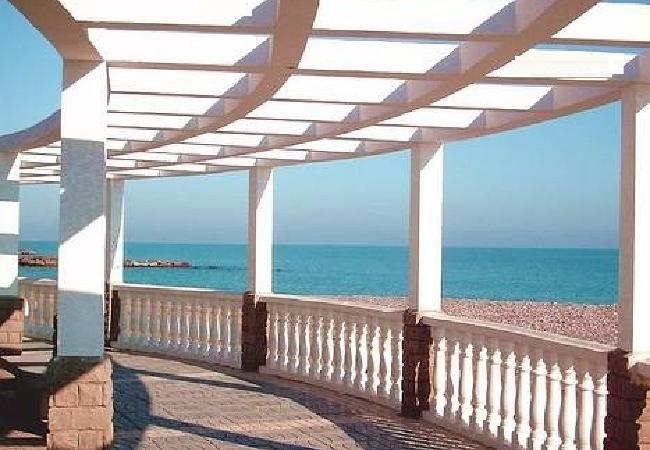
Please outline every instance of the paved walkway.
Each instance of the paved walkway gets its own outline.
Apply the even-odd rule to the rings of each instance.
[[[477,450],[485,447],[456,437],[443,430],[397,416],[392,410],[316,387],[266,376],[245,374],[198,364],[125,353],[112,353],[114,364],[116,449],[239,449],[256,448],[284,450],[349,449],[399,449],[410,450],[433,449],[458,449]]]

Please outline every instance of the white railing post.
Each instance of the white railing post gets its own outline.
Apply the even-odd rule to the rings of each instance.
[[[332,314],[326,311],[324,314],[324,318],[322,323],[321,336],[321,365],[319,378],[327,382],[332,382],[332,353],[331,349],[332,333]]]
[[[278,360],[277,367],[281,370],[288,370],[288,358],[287,353],[288,343],[288,322],[286,306],[280,304],[278,312]]]
[[[376,356],[378,352],[376,344],[377,340],[377,335],[379,326],[376,317],[369,320],[367,333],[366,346],[367,362],[365,392],[369,395],[373,397],[377,394],[376,385],[377,387],[377,360]]]
[[[392,362],[391,367],[391,375],[390,373],[391,380],[390,399],[393,404],[399,404],[401,401],[401,389],[402,367],[402,341],[403,335],[402,324],[401,323],[395,323],[391,328],[391,358]]]
[[[495,339],[491,339],[488,344],[490,353],[489,368],[488,391],[488,415],[486,423],[487,427],[486,431],[492,436],[496,438],[498,435],[498,430],[501,423],[501,393],[502,389],[501,378],[501,352],[499,346],[499,342]]]
[[[353,344],[354,332],[354,322],[351,321],[350,317],[346,317],[344,325],[344,341],[343,343],[345,352],[344,356],[343,373],[343,383],[347,389],[351,390],[353,386],[353,380],[352,376],[353,370],[353,352],[354,348]]]
[[[379,379],[377,389],[378,394],[381,399],[389,399],[389,389],[390,385],[389,372],[390,363],[391,359],[388,336],[390,331],[389,327],[379,327],[378,333],[379,347]]]
[[[278,366],[278,341],[279,343],[278,334],[278,313],[274,306],[267,309],[268,323],[268,348],[267,365],[269,369],[276,369]]]
[[[567,356],[562,362],[562,366],[564,370],[562,381],[561,423],[562,450],[576,450],[575,442],[576,432],[577,410],[576,386],[577,382],[573,359]]]
[[[130,296],[126,295],[120,294],[121,311],[120,312],[120,332],[118,336],[118,346],[123,348],[127,347],[132,335],[131,322],[132,321],[131,316],[131,304],[132,304]]]
[[[562,389],[561,385],[562,375],[558,360],[558,354],[552,353],[549,358],[549,362],[550,368],[548,376],[548,395],[546,417],[547,437],[545,450],[557,450],[561,443],[561,438],[559,432],[559,423],[561,408],[561,403]]]
[[[151,341],[150,345],[152,349],[159,349],[161,346],[161,333],[160,333],[162,321],[162,309],[160,299],[158,296],[152,294],[151,299],[152,304],[151,309],[151,318],[152,316],[151,325],[152,330],[151,337]]]
[[[512,444],[512,438],[516,425],[515,419],[516,401],[516,363],[515,345],[512,341],[507,341],[502,344],[503,352],[505,356],[505,360],[503,366],[503,374],[502,381],[503,385],[502,392],[502,424],[500,430],[500,440],[507,445]]]
[[[533,419],[533,428],[530,447],[534,450],[541,450],[546,440],[545,419],[545,415],[547,399],[547,371],[546,364],[543,353],[540,349],[535,352],[535,367],[533,371],[535,383],[532,407]]]
[[[364,389],[364,381],[365,373],[364,360],[366,333],[366,321],[365,317],[360,316],[356,317],[355,334],[355,339],[356,351],[354,363],[354,371],[355,375],[354,382],[355,391],[362,392]]]
[[[203,306],[202,309],[202,313],[200,319],[200,338],[199,354],[201,358],[209,358],[210,336],[210,327],[212,314],[212,310],[213,304],[203,301],[202,302]]]
[[[344,376],[343,367],[343,359],[344,355],[342,352],[342,346],[347,342],[346,338],[342,339],[342,336],[344,324],[342,315],[339,313],[334,314],[333,327],[333,366],[332,379],[335,384],[342,384]]]
[[[517,378],[517,398],[516,427],[515,432],[517,437],[516,442],[522,448],[526,448],[531,433],[530,418],[532,398],[531,391],[531,370],[532,370],[528,347],[525,345],[518,346],[519,360],[519,364]]]
[[[440,418],[444,416],[447,403],[446,395],[447,381],[447,370],[446,365],[447,355],[447,339],[444,328],[440,327],[437,331],[435,342],[436,354],[435,352],[434,379],[434,390],[435,414]]]
[[[487,407],[488,371],[488,351],[484,335],[479,335],[477,341],[477,357],[475,369],[476,374],[475,377],[474,399],[475,410],[473,426],[475,432],[482,432],[487,418]]]
[[[473,371],[473,363],[474,351],[472,337],[471,335],[464,335],[461,340],[462,346],[461,379],[461,405],[460,412],[462,423],[469,427],[474,411],[472,403],[473,397],[474,374]]]
[[[603,450],[604,446],[605,430],[605,417],[607,413],[607,369],[606,364],[597,364],[593,369],[595,385],[594,392],[595,396],[594,419],[592,435],[592,446],[594,450]]]
[[[309,377],[313,379],[318,379],[320,372],[320,366],[321,356],[319,353],[319,333],[321,317],[320,312],[321,311],[315,310],[309,315],[309,353],[308,364],[309,362],[308,373]]]
[[[300,310],[297,317],[298,323],[298,364],[297,371],[299,375],[303,377],[307,375],[307,361],[308,357],[307,350],[308,338],[307,334],[308,318],[304,310]]]
[[[577,378],[579,393],[578,424],[578,450],[591,450],[591,443],[592,427],[594,415],[594,385],[588,362],[582,361],[578,364]]]

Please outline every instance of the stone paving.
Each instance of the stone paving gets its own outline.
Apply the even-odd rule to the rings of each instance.
[[[396,449],[410,450],[433,449],[456,449],[477,450],[486,448],[420,421],[401,418],[392,410],[317,387],[264,375],[248,374],[224,368],[141,355],[113,352],[114,369],[116,449],[240,449],[257,448],[283,450],[354,449]]]

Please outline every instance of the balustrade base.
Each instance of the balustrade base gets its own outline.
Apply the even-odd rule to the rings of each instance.
[[[22,352],[22,341],[24,333],[24,300],[18,297],[10,296],[0,296],[0,356],[13,355],[20,355]]]

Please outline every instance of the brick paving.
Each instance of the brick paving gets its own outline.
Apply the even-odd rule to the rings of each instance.
[[[264,375],[246,374],[224,368],[141,355],[113,352],[115,401],[115,449],[257,449],[294,450],[339,449],[396,449],[410,450],[433,449],[456,449],[477,450],[486,448],[420,421],[401,418],[393,410],[317,387]]]

